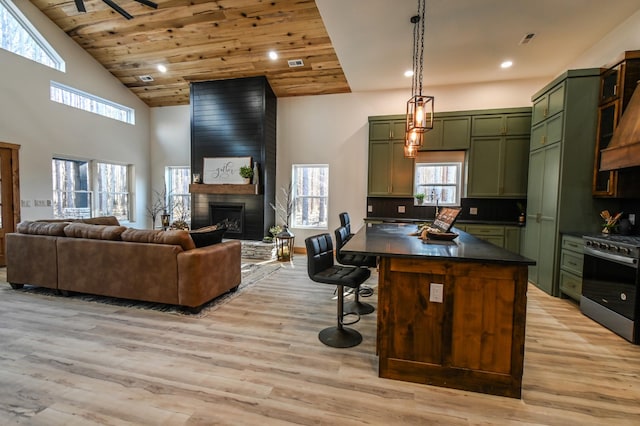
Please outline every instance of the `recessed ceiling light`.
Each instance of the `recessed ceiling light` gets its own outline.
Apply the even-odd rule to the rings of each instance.
[[[500,66],[504,69],[509,68],[513,65],[513,62],[509,60],[505,60],[507,61],[502,62]]]
[[[271,60],[274,60],[278,59],[278,54],[274,51],[270,51],[268,55]]]
[[[414,73],[413,74],[413,70],[408,70],[404,72],[404,76],[407,77],[412,77]]]
[[[159,64],[158,66],[157,64],[157,69],[162,73],[166,73],[167,69],[165,65]]]

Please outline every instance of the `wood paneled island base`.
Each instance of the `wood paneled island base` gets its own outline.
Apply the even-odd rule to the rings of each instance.
[[[377,353],[379,357],[379,377],[394,379],[516,398],[520,398],[523,370],[526,316],[526,298],[528,267],[535,262],[453,228],[459,236],[452,242],[424,241],[414,236],[415,225],[403,224],[368,224],[352,237],[342,249],[343,253],[358,253],[379,257],[377,337]]]
[[[389,378],[510,397],[520,398],[523,368],[526,308],[527,265],[486,264],[477,262],[444,261],[440,259],[410,259],[382,257],[380,263],[378,295],[378,335],[379,377]],[[432,284],[442,284],[442,298],[431,292]]]

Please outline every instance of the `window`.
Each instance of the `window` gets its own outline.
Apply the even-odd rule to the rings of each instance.
[[[328,228],[328,197],[329,175],[328,165],[293,165],[292,192],[293,211],[292,216],[292,226],[300,228]]]
[[[190,225],[191,214],[190,207],[190,195],[189,191],[190,177],[190,167],[166,167],[165,171],[167,192],[167,203],[171,217],[171,221],[183,220]]]
[[[433,153],[420,153],[416,160],[415,171],[414,192],[424,194],[424,205],[456,206],[460,205],[460,201],[462,189],[462,168],[464,160],[464,152],[435,152]]]
[[[62,59],[48,43],[30,23],[27,19],[15,6],[10,0],[0,0],[0,47],[8,51],[63,72],[65,71],[65,64]]]
[[[117,120],[130,124],[135,124],[135,111],[131,108],[116,103],[59,83],[52,81],[50,83],[50,98],[52,101]]]
[[[95,216],[113,215],[121,221],[130,220],[130,194],[129,187],[131,166],[92,161],[54,158],[52,162],[53,192],[53,210],[54,218],[85,218]]]

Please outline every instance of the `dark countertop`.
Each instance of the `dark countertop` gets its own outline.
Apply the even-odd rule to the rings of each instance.
[[[529,265],[534,265],[535,261],[524,257],[477,238],[454,227],[451,231],[460,235],[452,241],[436,241],[432,240],[424,241],[416,236],[410,236],[416,229],[415,224],[389,223],[382,224],[367,224],[358,231],[340,250],[346,253],[360,253],[370,255],[386,257],[417,258],[439,258],[457,261],[478,261],[482,262]]]
[[[381,221],[385,223],[411,223],[409,224],[418,223],[429,223],[433,221],[433,218],[426,219],[406,218],[378,217],[367,217],[362,220],[366,223],[368,221]],[[461,219],[456,221],[455,223],[464,224],[481,224],[503,226],[519,226],[524,228],[524,226],[519,224],[517,220],[511,221],[502,221],[480,220],[465,220]]]

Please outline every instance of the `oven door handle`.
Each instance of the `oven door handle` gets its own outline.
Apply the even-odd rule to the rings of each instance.
[[[601,258],[614,261],[620,263],[631,266],[637,269],[638,268],[637,259],[633,258],[605,252],[603,252],[584,246],[584,254],[590,255],[594,257]]]

